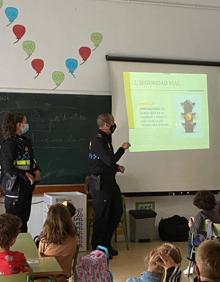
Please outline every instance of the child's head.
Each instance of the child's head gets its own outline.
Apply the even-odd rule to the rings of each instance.
[[[66,207],[67,207],[68,210],[72,218],[73,216],[74,218],[76,211],[76,209],[74,205],[69,201],[64,201],[62,204]]]
[[[48,243],[61,244],[64,242],[68,235],[69,236],[75,236],[75,231],[71,217],[71,216],[68,210],[63,204],[59,203],[60,204],[51,205],[48,212],[47,217],[43,226],[43,229],[40,236],[42,240]]]
[[[182,259],[181,254],[178,248],[172,244],[170,243],[165,243],[160,246],[152,250],[150,254],[145,258],[145,261],[147,269],[148,269],[151,257],[153,257],[152,265],[153,263],[154,265],[154,272],[163,273],[164,273],[164,268],[157,264],[161,260],[160,258],[160,254],[164,255],[168,255],[172,258],[175,263],[179,265],[181,263]]]
[[[159,247],[157,249],[158,252],[160,253],[169,255],[174,261],[176,264],[180,264],[182,260],[181,254],[179,249],[174,245],[170,243],[165,243],[163,244]]]
[[[14,215],[10,214],[3,214],[1,215],[0,216],[0,247],[4,249],[7,248],[9,249],[14,243],[18,234],[19,234],[22,223],[20,218]]]
[[[201,281],[208,281],[212,282],[216,281],[220,281],[220,245],[219,241],[215,240],[208,240],[201,243],[196,253],[196,265],[197,271]]]
[[[206,190],[197,192],[194,198],[193,204],[200,209],[205,210],[211,210],[215,207],[216,203],[215,197],[213,193],[209,191],[204,191]]]

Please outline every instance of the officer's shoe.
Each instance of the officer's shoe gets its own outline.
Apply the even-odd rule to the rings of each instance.
[[[118,251],[111,246],[107,249],[109,249],[109,252],[111,256],[118,256]]]

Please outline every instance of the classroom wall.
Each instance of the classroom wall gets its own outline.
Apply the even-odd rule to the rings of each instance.
[[[155,202],[155,210],[157,214],[156,219],[156,226],[154,238],[159,239],[158,229],[158,225],[161,218],[164,218],[172,216],[176,214],[188,218],[195,215],[199,211],[193,204],[193,200],[194,196],[192,195],[187,196],[166,196],[142,197],[126,198],[126,209],[128,228],[128,234],[130,234],[129,229],[130,231],[129,224],[129,210],[136,209],[136,203],[141,202]],[[32,203],[32,207],[30,219],[28,225],[28,229],[30,233],[31,233],[33,237],[39,234],[42,228],[43,222],[43,196],[38,196],[34,195]],[[4,212],[3,198],[0,198],[0,213]],[[216,200],[220,200],[220,194],[216,194]],[[124,240],[124,237],[122,235],[117,237],[120,240]]]
[[[168,217],[172,216],[176,214],[187,217],[187,218],[193,215],[198,211],[193,205],[193,196],[163,196],[158,197],[144,197],[126,198],[126,206],[127,214],[128,230],[129,232],[129,210],[136,209],[136,202],[150,202],[155,201],[155,210],[157,214],[156,221],[156,226],[155,239],[158,239],[159,237],[157,229],[159,221],[163,217]],[[43,224],[43,196],[34,196],[33,201],[30,219],[28,224],[28,228],[33,237],[39,234]],[[4,212],[4,208],[2,203],[3,199],[2,200],[0,206],[0,213]],[[123,240],[123,237],[118,237]]]
[[[210,1],[200,0],[195,1],[183,0],[177,4],[162,3],[158,5],[147,3],[137,3],[130,1],[68,0],[63,1],[55,0],[18,0],[2,0],[0,4],[0,35],[1,39],[0,66],[0,91],[26,91],[60,93],[103,94],[111,94],[111,87],[108,64],[105,60],[105,54],[114,54],[126,56],[131,56],[201,60],[220,61],[220,32],[219,28],[220,18],[220,7],[217,0]],[[196,211],[192,208],[192,196],[178,196],[174,197],[155,197],[156,209],[158,213],[157,222],[162,217],[171,216],[177,213],[188,217]],[[32,235],[38,234],[42,221],[42,203],[33,205],[29,227]],[[18,17],[8,26],[10,21],[5,14],[6,7],[15,7],[18,11]],[[21,45],[28,40],[32,40],[37,46],[30,58],[26,59],[32,47],[28,50]],[[103,35],[103,40],[96,47],[90,37],[93,32],[98,32]],[[91,56],[85,62],[79,52],[80,47],[87,47],[91,49]],[[78,65],[74,70],[74,65],[68,67],[64,64],[68,58],[78,61]],[[24,26],[26,31],[23,37],[20,29],[13,31],[13,27],[18,24]],[[135,206],[135,199],[128,199],[128,209]],[[45,65],[41,70],[42,64],[34,64],[34,59],[41,59]],[[34,196],[33,201],[39,202],[43,198]],[[52,75],[55,71],[59,71],[58,76],[52,79]],[[0,204],[0,213],[4,210]],[[17,38],[22,37],[16,44]]]
[[[105,54],[116,54],[126,56],[132,56],[219,61],[220,42],[219,37],[220,7],[217,1],[209,1],[208,6],[203,0],[191,1],[166,1],[160,5],[154,5],[143,1],[139,3],[135,1],[67,0],[63,1],[53,0],[35,0],[1,0],[0,5],[0,30],[1,43],[0,62],[0,74],[1,78],[0,89],[12,89],[18,91],[39,91],[46,90],[50,93],[55,87],[57,92],[74,93],[90,93],[101,94],[111,92],[111,86],[108,65],[105,59]],[[79,54],[80,47],[89,47],[91,54],[86,61],[85,54]],[[9,7],[17,10],[17,17],[8,16],[5,10]],[[102,35],[102,40],[94,41],[90,37],[95,31]],[[34,51],[32,45],[28,48],[22,45],[28,41],[33,41],[36,47]],[[70,61],[66,67],[65,63],[67,59],[74,59],[73,66]],[[52,79],[52,73],[59,71],[56,77]],[[166,2],[180,3],[167,5]],[[78,66],[74,65],[77,60]],[[23,27],[18,28],[17,24]],[[28,59],[28,54],[32,52]],[[150,1],[154,3],[159,1]],[[42,60],[44,64],[42,68]]]

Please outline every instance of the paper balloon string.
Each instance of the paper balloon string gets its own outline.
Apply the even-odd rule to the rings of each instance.
[[[33,69],[36,71],[36,76],[33,78],[36,79],[38,77],[44,67],[44,61],[41,59],[36,59],[32,60],[31,64]]]
[[[22,38],[26,31],[26,30],[25,26],[21,25],[14,25],[13,28],[13,32],[17,39],[14,43],[15,44]]]
[[[24,41],[22,44],[23,49],[27,55],[28,56],[24,59],[27,60],[31,56],[36,48],[36,45],[34,41],[26,40],[28,41]]]
[[[78,61],[76,59],[72,58],[69,58],[65,60],[65,63],[66,67],[71,75],[75,78],[76,78],[74,73],[78,66]]]
[[[99,32],[93,32],[90,36],[90,38],[93,43],[95,48],[91,51],[93,51],[99,46],[103,39],[103,37],[101,33]]]
[[[80,65],[84,64],[90,56],[91,54],[91,49],[88,47],[80,47],[79,49],[79,53],[83,61]]]
[[[52,74],[52,79],[56,85],[56,87],[52,90],[56,90],[57,88],[58,87],[62,84],[65,78],[65,74],[61,71],[54,71]]]
[[[5,10],[5,14],[9,22],[7,25],[8,26],[12,24],[18,16],[18,9],[14,7],[7,7]]]
[[[0,0],[0,8],[2,8],[3,4],[3,0]]]

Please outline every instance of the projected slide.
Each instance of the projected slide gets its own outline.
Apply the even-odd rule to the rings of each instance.
[[[131,144],[130,152],[170,150],[201,149],[205,149],[209,148],[209,126],[208,109],[207,86],[207,74],[164,73],[136,72],[124,72],[123,74],[125,95],[127,112],[129,129],[129,141]]]

